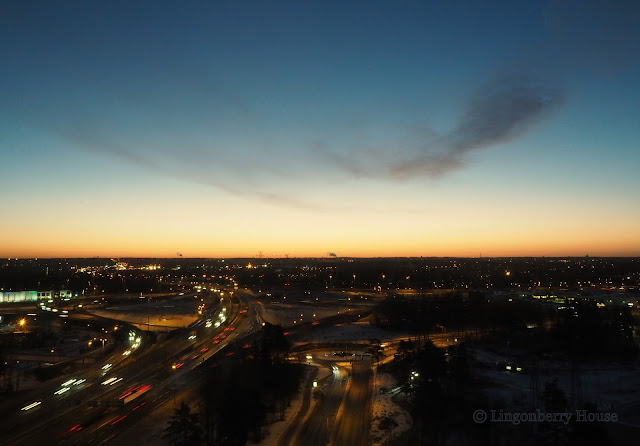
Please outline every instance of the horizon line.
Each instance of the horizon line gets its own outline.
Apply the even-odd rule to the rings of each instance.
[[[587,255],[582,256],[574,255],[522,255],[506,256],[502,255],[490,256],[409,256],[275,256],[249,257],[245,256],[229,257],[204,257],[200,256],[190,257],[186,256],[174,257],[132,256],[102,256],[78,257],[5,257],[8,261],[15,260],[58,260],[62,259],[69,260],[107,259],[114,260],[132,259],[174,260],[178,260],[182,259],[189,260],[271,260],[280,259],[284,260],[301,259],[333,260],[348,259],[368,260],[369,259],[525,259],[536,258],[559,259],[615,258],[620,258],[633,259],[640,258],[640,255]]]

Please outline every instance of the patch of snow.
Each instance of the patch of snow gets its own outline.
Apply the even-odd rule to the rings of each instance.
[[[413,421],[409,413],[392,401],[392,398],[400,393],[400,389],[397,385],[396,381],[389,373],[374,373],[374,393],[372,405],[373,413],[370,436],[372,446],[380,446],[386,441],[391,438],[396,438],[401,434],[409,430],[413,423]],[[380,429],[380,423],[386,416],[396,421],[397,426],[392,429],[388,432]],[[380,393],[380,389],[384,389],[385,393]]]

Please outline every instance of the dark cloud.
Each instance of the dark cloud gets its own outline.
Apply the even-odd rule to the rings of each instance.
[[[467,166],[467,157],[469,153],[509,142],[524,135],[538,122],[555,109],[563,101],[559,89],[543,85],[541,81],[523,75],[501,75],[484,84],[469,100],[458,121],[450,132],[440,136],[434,135],[430,129],[426,138],[413,140],[413,147],[406,148],[407,143],[397,145],[401,150],[391,147],[387,150],[378,150],[362,149],[354,156],[334,153],[325,146],[325,154],[350,174],[357,176],[382,175],[394,180],[403,180],[416,177],[438,178]],[[424,128],[429,128],[426,122]]]
[[[561,102],[561,94],[555,89],[541,86],[538,81],[520,76],[509,76],[493,80],[478,91],[470,101],[460,120],[453,130],[445,139],[449,152],[454,153],[462,153],[507,142],[525,133],[529,128]]]
[[[543,42],[528,48],[522,48],[519,56],[505,63],[496,76],[481,86],[469,100],[453,129],[439,136],[430,135],[425,138],[415,138],[412,149],[403,151],[397,148],[402,144],[391,145],[386,151],[380,151],[373,156],[364,149],[351,156],[330,154],[337,164],[342,166],[348,174],[359,177],[375,175],[397,180],[416,178],[438,178],[466,167],[471,153],[513,141],[523,136],[561,104],[565,95],[561,86],[585,71],[606,75],[614,75],[640,59],[640,4],[633,0],[618,0],[586,3],[579,0],[568,0],[563,2],[549,2],[543,13],[547,35]],[[431,131],[427,121],[422,126]]]

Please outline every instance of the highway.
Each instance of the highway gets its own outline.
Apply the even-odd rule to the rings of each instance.
[[[6,421],[0,425],[0,434],[5,442],[16,441],[26,432],[36,430],[48,419],[41,416],[46,412],[50,418],[56,417],[69,410],[77,399],[87,399],[92,383],[98,381],[104,375],[103,364],[111,364],[114,369],[127,359],[127,355],[122,355],[125,351],[131,349],[131,345],[119,344],[108,357],[102,359],[102,361],[72,377],[60,377],[52,380],[39,387],[26,391],[7,401],[3,404],[3,414]],[[79,313],[72,316],[81,320],[90,320],[90,316]],[[136,337],[140,337],[143,333],[121,324],[121,329],[126,330],[130,329],[136,333]],[[39,402],[33,409],[25,410],[20,409]],[[69,383],[70,379],[74,379],[74,383]],[[62,383],[68,383],[67,386],[61,386]],[[69,390],[62,391],[63,387]]]
[[[369,442],[369,436],[372,410],[371,405],[371,388],[372,384],[371,380],[372,376],[371,361],[367,360],[363,361],[353,362],[350,380],[350,384],[337,415],[334,430],[335,434],[331,436],[329,444],[339,446],[366,446]]]
[[[217,327],[205,323],[205,317],[189,330],[178,331],[177,335],[153,346],[135,351],[124,357],[122,351],[115,352],[111,357],[71,379],[81,380],[79,384],[72,383],[64,393],[54,394],[55,387],[48,387],[46,393],[37,399],[40,404],[26,411],[17,410],[14,424],[3,423],[3,445],[46,444],[102,444],[111,440],[119,432],[145,415],[149,408],[160,405],[169,400],[182,388],[196,381],[199,377],[193,370],[219,351],[257,328],[256,319],[238,316],[245,306],[240,297],[234,297],[233,305],[228,298],[225,304],[227,322]],[[119,398],[132,389],[138,389],[144,386],[150,386],[142,396],[120,407],[123,400]],[[181,367],[173,368],[178,363]]]
[[[256,308],[254,296],[250,291],[236,290],[232,298],[225,298],[223,308],[208,307],[205,315],[188,329],[175,330],[162,341],[150,346],[142,339],[142,347],[125,356],[127,345],[122,346],[106,359],[78,375],[55,380],[37,400],[19,402],[25,406],[40,400],[40,404],[25,411],[16,408],[15,424],[3,423],[3,445],[9,446],[29,444],[56,445],[96,445],[109,444],[122,435],[132,437],[140,420],[155,416],[162,425],[167,422],[157,409],[171,406],[176,399],[201,381],[203,370],[225,358],[241,352],[244,343],[261,329],[262,320]],[[279,446],[291,445],[368,445],[371,418],[372,376],[371,359],[367,354],[346,358],[332,355],[330,349],[313,350],[311,363],[334,371],[318,383],[323,395],[317,402],[305,395],[304,414],[279,440]],[[435,341],[445,343],[451,335],[434,335]],[[225,323],[213,325],[221,314],[226,314]],[[59,384],[72,379],[78,380],[62,388]],[[78,313],[76,317],[92,318],[90,315]]]
[[[346,361],[341,357],[332,355],[326,350],[314,350],[310,355],[308,362],[323,369],[329,368],[332,372],[325,378],[318,381],[318,387],[323,395],[312,404],[308,413],[303,409],[305,414],[299,426],[292,424],[287,432],[280,438],[278,446],[295,445],[303,446],[310,445],[314,446],[337,445],[367,445],[371,420],[371,362],[369,358],[360,360]]]
[[[294,433],[290,445],[313,445],[324,446],[328,442],[337,412],[342,402],[345,389],[347,387],[348,375],[346,369],[336,367],[331,375],[324,382],[319,384],[324,396],[313,406],[310,415],[306,417],[300,429]],[[285,446],[281,441],[280,446]]]

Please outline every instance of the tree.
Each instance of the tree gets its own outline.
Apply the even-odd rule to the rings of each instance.
[[[286,355],[289,349],[289,344],[287,339],[281,326],[267,323],[262,327],[262,337],[260,343],[260,353],[261,357],[274,363],[281,362]]]
[[[540,398],[544,409],[547,413],[560,413],[565,412],[570,408],[564,392],[559,386],[557,380],[545,383],[544,390]],[[568,427],[564,422],[554,421],[550,422],[541,423],[536,441],[537,444],[554,446],[567,444],[568,436]]]
[[[394,428],[398,427],[398,423],[395,419],[388,416],[385,416],[380,419],[378,427],[378,429],[386,432],[389,438],[392,433]]]
[[[372,357],[375,363],[378,363],[382,358],[384,355],[380,340],[376,339],[372,339],[371,341],[371,345],[368,349],[368,350]]]
[[[202,444],[202,429],[198,421],[198,413],[191,413],[190,407],[182,401],[180,407],[174,409],[174,413],[169,421],[162,439],[168,439],[175,446],[195,446]]]
[[[542,394],[540,398],[546,412],[557,412],[557,413],[566,411],[569,406],[567,399],[563,390],[559,387],[557,379],[546,383]]]

